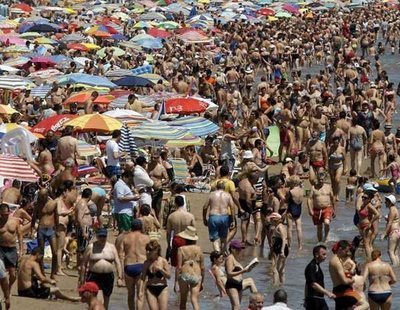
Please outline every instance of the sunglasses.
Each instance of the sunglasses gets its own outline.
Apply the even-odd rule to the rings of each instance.
[[[365,199],[369,199],[369,197],[367,196],[362,196],[363,201]]]

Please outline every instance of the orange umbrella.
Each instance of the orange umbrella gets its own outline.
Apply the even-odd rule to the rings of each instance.
[[[76,130],[86,132],[94,131],[101,132],[111,132],[117,129],[121,129],[122,123],[114,118],[101,114],[87,114],[76,118],[66,123],[65,122],[65,126],[72,126]]]
[[[89,100],[90,97],[92,93],[92,91],[87,91],[83,92],[77,93],[71,96],[62,104],[67,105],[72,103],[76,103],[80,104],[84,103]],[[115,97],[111,95],[107,94],[109,95],[99,95],[93,102],[93,103],[102,104],[109,104]]]
[[[81,43],[69,43],[71,44],[67,44],[67,48],[73,50],[85,51],[85,52],[90,50],[87,47]]]
[[[96,37],[103,38],[109,38],[113,36],[110,33],[103,31],[98,30],[90,34]]]
[[[28,13],[33,11],[32,7],[27,4],[23,3],[20,3],[12,5],[12,8],[17,8],[25,12],[29,12]]]

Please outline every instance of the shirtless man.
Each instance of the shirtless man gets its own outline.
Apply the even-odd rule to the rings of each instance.
[[[142,233],[143,225],[141,221],[137,219],[132,221],[132,231],[124,234],[122,240],[119,245],[118,251],[121,262],[123,261],[126,285],[128,292],[128,310],[142,309],[144,300],[143,298],[144,294],[144,288],[140,279],[143,268],[143,264],[146,259],[146,245],[150,240],[149,236]]]
[[[319,135],[319,139],[322,141],[325,141],[328,127],[328,123],[329,121],[326,115],[323,114],[323,108],[321,105],[317,105],[315,109],[314,116],[311,117],[311,122],[310,127],[312,132],[316,131]]]
[[[308,200],[308,209],[309,213],[313,220],[314,225],[317,225],[317,234],[318,242],[327,242],[329,234],[330,228],[330,224],[331,220],[335,217],[335,201],[331,185],[324,182],[325,176],[326,176],[325,171],[321,169],[318,173],[317,179],[317,183],[312,186],[310,196]],[[324,224],[324,232],[325,236],[323,237],[322,228]]]
[[[178,94],[187,94],[189,90],[189,86],[184,80],[183,74],[182,76],[181,73],[178,77],[178,82],[176,86],[176,90]]]
[[[112,293],[114,285],[114,268],[113,264],[115,264],[118,278],[117,285],[122,287],[123,281],[123,277],[120,259],[116,247],[111,243],[107,242],[107,231],[105,228],[101,228],[96,231],[97,240],[94,242],[89,244],[86,249],[82,258],[80,271],[79,284],[81,285],[86,281],[96,283],[102,292],[105,309],[108,309],[110,297]]]
[[[3,202],[0,206],[0,258],[4,263],[6,269],[9,273],[9,286],[10,292],[16,279],[16,270],[18,262],[17,241],[18,239],[19,251],[21,256],[23,252],[23,238],[22,234],[19,220],[15,218],[10,216],[10,209],[8,205]]]
[[[56,156],[59,163],[62,164],[68,159],[71,158],[73,159],[75,163],[78,156],[78,140],[72,136],[73,131],[73,127],[71,126],[66,126],[64,130],[63,131],[63,136],[58,140],[57,151]]]
[[[2,202],[10,205],[14,207],[15,207],[19,206],[22,196],[20,190],[21,186],[21,182],[18,180],[14,180],[12,183],[12,187],[5,189],[2,193],[1,198]]]
[[[185,204],[185,199],[181,196],[175,196],[175,204],[177,209],[168,216],[166,228],[167,232],[167,244],[169,244],[172,237],[185,230],[187,226],[195,226],[195,220],[194,215],[189,212],[184,208]]]
[[[232,67],[231,68],[227,68],[228,70],[226,74],[226,77],[228,85],[232,86],[236,86],[238,84],[240,77],[239,73]]]
[[[347,277],[343,266],[344,262],[350,258],[351,254],[350,250],[352,245],[346,240],[341,240],[336,243],[333,250],[334,254],[329,263],[329,270],[330,274],[333,284],[333,289],[332,293],[336,296],[335,301],[336,309],[350,309],[358,303],[361,297],[358,293],[354,291],[352,286],[354,282],[354,277]]]
[[[158,219],[160,214],[161,209],[161,205],[163,194],[162,186],[168,184],[169,178],[167,172],[160,159],[160,154],[157,152],[152,154],[151,160],[148,165],[148,173],[150,177],[154,181],[153,186],[154,192],[152,196],[152,207],[155,211]]]
[[[261,240],[261,218],[260,214],[261,208],[256,207],[256,192],[253,186],[258,180],[258,173],[252,172],[248,172],[246,176],[239,182],[238,188],[240,209],[239,215],[241,219],[241,226],[242,240],[243,244],[250,244],[247,239],[248,228],[250,221],[250,217],[252,214],[255,224],[255,235],[254,240],[256,245],[259,245]]]
[[[29,256],[23,258],[20,265],[18,273],[18,296],[25,297],[41,299],[47,299],[53,294],[56,298],[76,302],[81,299],[78,297],[73,297],[67,296],[62,293],[58,287],[47,287],[42,284],[48,284],[55,285],[56,283],[55,279],[50,279],[46,278],[42,271],[39,263],[43,258],[42,250],[39,248],[34,248]],[[41,284],[39,287],[38,280],[39,280]]]
[[[85,251],[91,239],[93,234],[92,227],[93,222],[91,214],[88,203],[91,199],[92,194],[92,190],[89,188],[85,188],[82,193],[81,198],[76,205],[75,209],[76,223],[76,228],[78,248],[77,255],[77,266],[80,266],[80,260],[82,255]]]
[[[311,184],[313,184],[315,180],[317,174],[321,168],[325,168],[327,164],[328,160],[327,151],[325,143],[321,141],[318,137],[318,131],[313,131],[311,138],[306,147],[306,153],[308,153],[310,157],[310,164],[309,179]]]
[[[213,245],[214,251],[225,253],[227,244],[226,241],[230,227],[232,228],[236,225],[235,220],[235,211],[234,202],[231,195],[227,192],[225,192],[225,182],[222,180],[217,183],[216,190],[217,191],[211,192],[206,202],[203,207],[203,222],[205,226],[208,226],[210,239]],[[207,217],[207,213],[209,213],[208,220]]]
[[[105,308],[101,302],[97,299],[97,296],[99,289],[98,285],[94,282],[87,282],[80,287],[79,287],[78,291],[81,298],[81,302],[89,304],[88,305],[88,310],[105,310]]]

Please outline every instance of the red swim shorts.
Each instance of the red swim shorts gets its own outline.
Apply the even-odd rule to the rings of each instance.
[[[318,225],[323,223],[325,219],[331,220],[333,216],[334,212],[332,207],[331,206],[327,206],[327,207],[320,209],[313,208],[313,217],[312,217],[314,225]]]

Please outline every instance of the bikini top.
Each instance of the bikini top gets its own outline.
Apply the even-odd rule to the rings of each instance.
[[[147,275],[149,279],[156,278],[160,278],[160,279],[164,277],[161,271],[157,271],[156,273],[152,273],[149,268],[147,271]]]
[[[336,160],[343,160],[344,157],[342,153],[339,154],[333,153],[329,155],[329,159]]]
[[[368,218],[369,212],[368,214],[368,210],[365,206],[364,208],[361,208],[358,213],[360,218]]]

